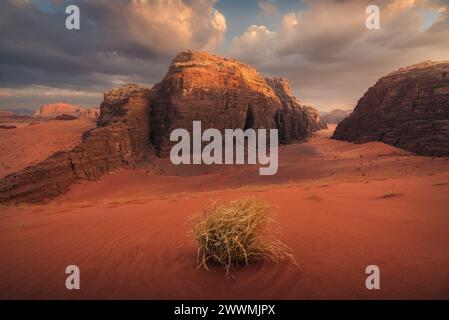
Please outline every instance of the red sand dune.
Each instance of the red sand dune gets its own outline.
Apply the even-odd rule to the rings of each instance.
[[[43,205],[24,205],[0,208],[0,298],[8,299],[27,298],[143,298],[166,299],[182,298],[195,299],[299,299],[330,298],[334,299],[425,298],[449,298],[449,160],[419,157],[380,143],[357,145],[329,139],[330,129],[308,143],[281,147],[279,174],[273,177],[260,177],[256,166],[221,168],[194,166],[181,168],[172,166],[165,160],[154,159],[155,167],[118,171],[96,182],[75,184],[69,193]],[[213,200],[228,200],[243,197],[256,197],[270,202],[278,216],[283,233],[282,240],[292,248],[300,267],[285,263],[276,264],[261,262],[234,271],[235,280],[226,278],[224,270],[218,268],[208,271],[196,269],[196,251],[193,240],[188,234],[186,218],[198,212]],[[81,272],[81,291],[65,290],[65,267],[70,264],[79,265]],[[372,264],[379,265],[381,272],[381,290],[370,291],[365,288],[365,267]]]
[[[71,148],[81,141],[81,133],[96,126],[94,120],[81,119],[70,121],[49,121],[20,127],[15,129],[7,130],[0,130],[0,178],[43,160],[57,151]]]

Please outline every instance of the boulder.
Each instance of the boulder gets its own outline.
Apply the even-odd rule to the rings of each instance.
[[[300,141],[308,138],[314,130],[314,122],[315,120],[308,116],[308,111],[300,105],[299,101],[292,93],[290,84],[287,79],[281,78],[267,78],[266,80],[268,84],[274,91],[281,102],[281,106],[276,115],[277,126],[279,129],[279,141],[284,144],[294,141]]]

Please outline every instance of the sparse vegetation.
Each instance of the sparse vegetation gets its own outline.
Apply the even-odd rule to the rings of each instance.
[[[198,268],[203,267],[208,270],[208,263],[217,263],[225,267],[227,275],[230,275],[231,268],[249,264],[252,260],[265,259],[276,263],[282,260],[288,260],[296,264],[295,259],[291,253],[291,249],[277,238],[279,229],[273,217],[269,212],[269,204],[253,199],[239,199],[225,204],[216,202],[205,209],[203,213],[189,219],[193,224],[193,232],[198,248]]]
[[[391,198],[396,197],[402,195],[402,193],[390,192],[386,193],[381,197],[384,198]]]

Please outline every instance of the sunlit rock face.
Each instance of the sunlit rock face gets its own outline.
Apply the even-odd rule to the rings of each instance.
[[[99,108],[84,108],[73,105],[66,103],[63,102],[59,103],[55,103],[43,105],[40,109],[32,115],[37,118],[52,119],[64,114],[83,119],[94,119],[98,118],[99,114]]]
[[[197,120],[202,121],[202,129],[215,128],[219,130],[239,128],[276,128],[276,114],[281,107],[280,100],[262,76],[253,68],[232,59],[228,59],[202,52],[187,51],[179,54],[174,58],[167,74],[161,82],[155,85],[152,91],[150,120],[152,131],[152,141],[160,155],[166,155],[170,148],[169,133],[176,128],[192,129],[192,121]]]
[[[224,129],[279,129],[280,143],[306,140],[314,131],[319,129],[319,117],[316,110],[302,107],[292,94],[288,81],[284,79],[265,79],[255,69],[236,60],[221,57],[202,52],[185,51],[176,56],[170,66],[167,75],[151,89],[134,84],[112,89],[106,92],[100,107],[100,115],[97,121],[97,127],[83,134],[83,141],[71,150],[56,153],[41,163],[6,177],[0,181],[0,202],[23,201],[31,202],[53,197],[65,192],[74,181],[79,179],[92,180],[97,179],[106,173],[124,167],[132,167],[143,162],[155,153],[162,157],[167,156],[174,141],[170,143],[170,132],[181,127],[191,132],[193,120],[201,121],[203,131],[209,128],[215,128],[224,133]]]
[[[434,156],[449,156],[449,62],[435,62],[427,61],[419,64],[400,69],[382,78],[372,87],[366,93],[359,101],[353,113],[339,124],[332,138],[361,143],[371,141],[379,141],[414,152],[418,154]]]

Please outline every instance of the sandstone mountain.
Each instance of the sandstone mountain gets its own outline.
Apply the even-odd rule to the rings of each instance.
[[[366,93],[359,101],[353,113],[339,124],[332,138],[361,143],[371,141],[379,141],[423,155],[436,156],[449,156],[449,61],[439,62],[426,61],[419,64],[400,69],[382,78],[372,87]]]
[[[171,131],[178,128],[191,129],[193,120],[202,120],[202,130],[209,128],[216,128],[220,130],[239,128],[243,129],[276,128],[280,130],[280,142],[285,143],[306,140],[313,132],[319,128],[317,112],[302,107],[297,99],[293,97],[288,82],[284,79],[276,79],[266,80],[253,68],[237,61],[201,52],[186,51],[179,54],[174,58],[164,79],[151,89],[132,84],[106,92],[101,106],[96,128],[84,133],[82,142],[70,151],[57,153],[40,163],[0,180],[0,202],[28,201],[32,202],[56,196],[66,191],[72,182],[78,179],[93,180],[112,170],[122,167],[132,167],[143,162],[154,153],[163,157],[168,155],[171,145],[169,137]]]
[[[62,114],[60,115],[59,115],[54,118],[55,120],[70,121],[78,119],[78,118],[72,115],[66,114]]]
[[[83,134],[83,141],[71,150],[58,152],[36,165],[27,168],[19,172],[11,174],[0,180],[0,202],[34,202],[56,196],[67,191],[69,186],[77,179],[94,180],[108,172],[124,166],[131,166],[142,159],[149,152],[148,120],[147,116],[148,108],[149,90],[133,85],[129,85],[119,89],[113,89],[105,93],[104,100],[100,107],[103,115],[98,121],[98,127]]]
[[[302,106],[297,98],[293,96],[289,82],[283,78],[274,78],[270,79],[266,79],[269,86],[273,89],[275,93],[281,101],[281,107],[276,116],[276,121],[278,125],[280,133],[280,139],[281,143],[288,143],[295,140],[302,140],[310,135],[311,132],[326,128],[326,125],[321,122],[317,110],[309,106]]]
[[[52,119],[63,114],[73,116],[77,118],[83,118],[94,119],[98,118],[99,114],[99,108],[84,108],[69,104],[69,103],[62,102],[60,103],[56,103],[44,105],[37,111],[32,115],[35,117],[48,119]]]
[[[346,118],[351,114],[353,110],[341,109],[335,109],[329,112],[321,113],[321,119],[328,124],[338,124]]]
[[[325,129],[327,129],[327,123],[321,118],[319,113],[318,110],[311,106],[309,106],[305,105],[304,108],[309,119],[309,123],[312,125],[311,130],[314,131]]]
[[[202,121],[203,129],[214,128],[222,131],[226,128],[256,129],[263,128],[279,128],[281,143],[289,143],[296,140],[306,140],[315,129],[306,117],[306,113],[292,95],[288,82],[284,79],[264,79],[255,69],[236,60],[224,58],[202,52],[186,51],[176,56],[171,65],[167,74],[162,81],[154,86],[151,93],[151,110],[150,125],[152,133],[151,140],[159,155],[164,156],[170,150],[169,134],[173,129],[180,128],[191,129],[193,119]]]

